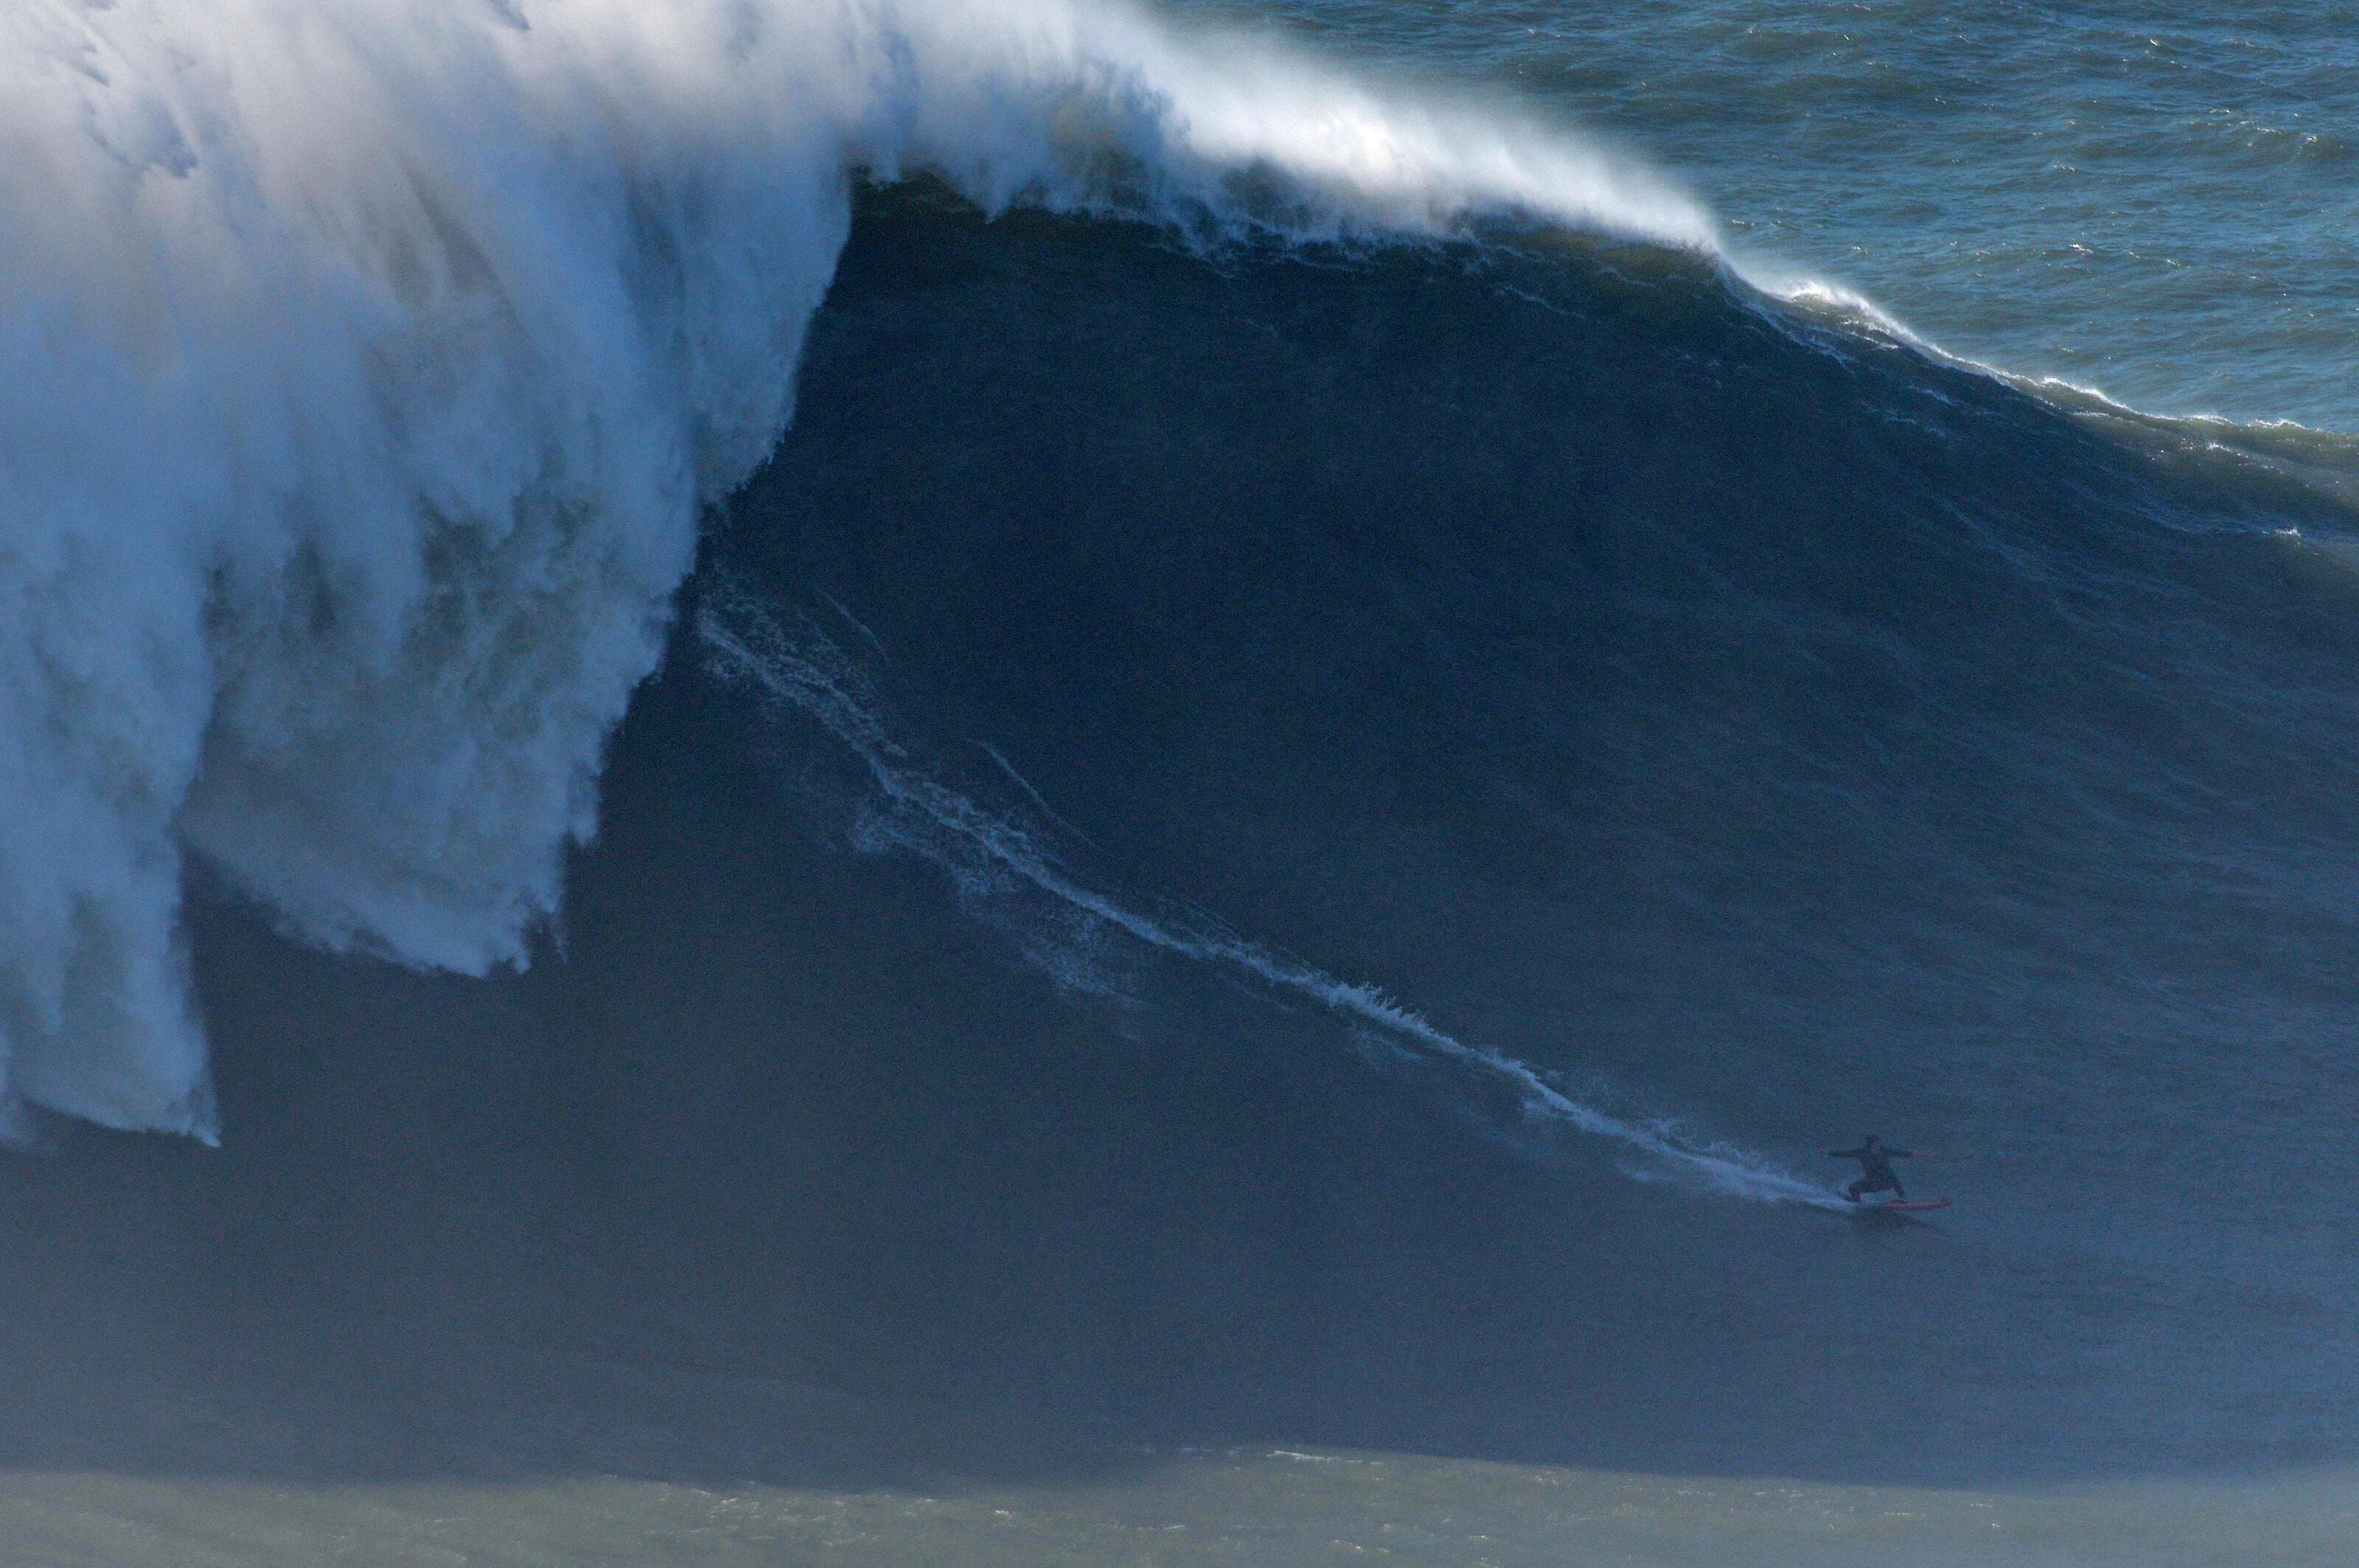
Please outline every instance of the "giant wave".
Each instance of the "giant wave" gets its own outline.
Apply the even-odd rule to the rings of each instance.
[[[1765,1475],[2049,1478],[2348,1455],[2351,1282],[2333,1251],[2354,1088],[2353,606],[2347,510],[2241,463],[2140,441],[1876,333],[1769,305],[1700,254],[1507,222],[1409,245],[1284,227],[1283,180],[1241,175],[1225,231],[1125,189],[1110,168],[1082,213],[998,211],[925,178],[849,186],[849,235],[802,337],[792,424],[707,524],[662,650],[603,759],[596,842],[563,856],[565,907],[520,973],[473,980],[329,954],[270,933],[297,922],[190,855],[185,919],[227,1146],[78,1133],[12,1179],[5,1311],[27,1353],[7,1439],[27,1467],[235,1465],[243,1475],[569,1475],[633,1465],[698,1484],[777,1471],[700,1445],[719,1390],[767,1376],[910,1394],[1160,1444],[1252,1437]],[[1773,1196],[1804,1150],[1868,1127],[1940,1149],[1958,1203],[1940,1231],[1872,1231],[1624,1178],[1671,1174]],[[584,1363],[643,1368],[673,1406],[646,1426]]]

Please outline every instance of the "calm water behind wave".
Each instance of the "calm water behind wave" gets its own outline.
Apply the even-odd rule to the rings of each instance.
[[[2152,411],[2359,430],[2359,22],[2330,0],[2185,7],[2149,3],[1943,5],[1922,0],[1655,0],[1615,5],[1475,0],[1434,6],[1404,0],[1170,0],[1171,8],[1246,27],[1308,35],[1322,51],[1451,85],[1481,82],[1615,136],[1689,182],[1724,219],[1737,254],[1775,272],[1781,265],[1856,287],[1950,351],[2031,376],[2060,377]]]

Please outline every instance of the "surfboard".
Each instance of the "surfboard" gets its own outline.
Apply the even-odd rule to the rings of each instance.
[[[1931,1200],[1876,1203],[1864,1201],[1857,1205],[1860,1213],[1920,1213],[1944,1209],[1951,1205],[1951,1200],[1946,1196]]]

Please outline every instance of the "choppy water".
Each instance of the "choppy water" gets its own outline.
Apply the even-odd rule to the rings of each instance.
[[[2342,1198],[2359,1171],[2356,573],[2349,28],[2320,5],[2205,25],[2002,6],[1937,24],[1921,9],[1111,8],[948,2],[875,9],[528,6],[429,25],[412,9],[13,5],[1,171],[0,642],[0,1058],[16,1141],[0,1204],[0,1529],[28,1561],[292,1562],[321,1542],[398,1560],[626,1558],[1311,1562],[1345,1541],[1422,1560],[1723,1562],[1740,1541],[1810,1561],[2313,1562],[2349,1541],[2359,1262]],[[1930,1225],[1854,1217],[1818,1150],[1870,1128],[1941,1154],[1905,1174],[1958,1202]]]
[[[1612,134],[1704,198],[1728,226],[1734,251],[1767,271],[1842,281],[1950,351],[2028,376],[2055,376],[2155,411],[2354,430],[2359,343],[2359,33],[2333,5],[2250,3],[2189,10],[2159,4],[2004,4],[1963,8],[1908,1],[1550,6],[1483,1],[1438,6],[1315,1],[1311,4],[1174,6],[1253,32],[1303,36],[1375,69],[1432,73]]]

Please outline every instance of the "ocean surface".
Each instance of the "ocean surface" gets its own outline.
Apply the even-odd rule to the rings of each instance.
[[[2332,5],[1776,5],[798,3],[0,0],[0,1562],[86,1565],[378,1563],[2316,1564],[2359,1558],[2359,26]],[[1824,1155],[1870,1131],[1933,1155],[1899,1167],[1925,1217],[1854,1214]]]

